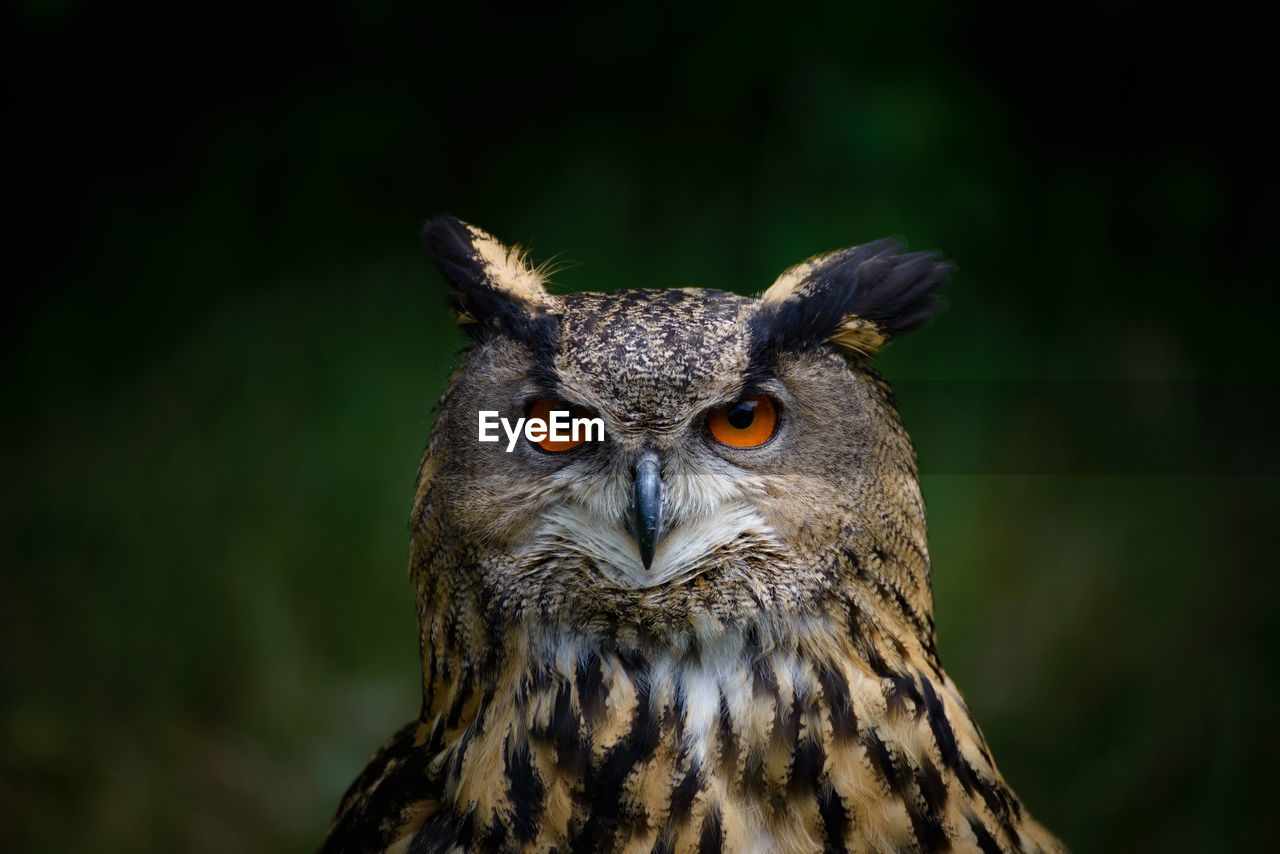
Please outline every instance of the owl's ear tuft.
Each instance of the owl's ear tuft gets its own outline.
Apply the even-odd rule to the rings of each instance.
[[[870,357],[892,339],[922,324],[942,307],[935,292],[949,277],[954,267],[932,252],[899,253],[903,245],[897,240],[885,239],[813,258],[785,271],[760,298],[760,305],[752,321],[753,349],[760,351],[806,351],[827,342],[852,355]]]
[[[543,277],[527,263],[519,247],[507,247],[486,232],[451,216],[442,216],[428,221],[423,230],[423,241],[452,289],[451,302],[460,328],[475,341],[499,332],[519,338],[544,337],[546,314],[554,299],[545,290]]]

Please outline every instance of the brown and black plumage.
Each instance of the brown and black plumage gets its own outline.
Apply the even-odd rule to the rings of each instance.
[[[887,341],[927,320],[949,268],[930,253],[903,254],[886,240],[812,259],[786,272],[758,299],[696,288],[551,295],[521,257],[476,228],[444,217],[427,225],[427,242],[454,291],[454,307],[472,345],[448,384],[419,472],[412,516],[411,574],[417,589],[423,674],[422,713],[386,744],[349,789],[336,814],[323,851],[475,852],[997,852],[1065,850],[1031,817],[1005,783],[958,689],[943,669],[936,649],[923,507],[913,451],[886,384],[868,362]],[[477,441],[478,411],[495,410],[514,421],[548,398],[604,420],[606,439],[552,452],[522,439],[514,450]]]

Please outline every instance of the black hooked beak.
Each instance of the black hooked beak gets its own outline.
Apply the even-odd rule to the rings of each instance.
[[[630,523],[645,570],[650,567],[661,535],[663,495],[663,489],[658,467],[658,458],[655,452],[647,451],[639,457],[635,471]]]

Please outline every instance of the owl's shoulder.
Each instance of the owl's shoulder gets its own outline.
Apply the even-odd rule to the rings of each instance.
[[[440,735],[418,719],[404,726],[384,744],[344,794],[320,854],[336,854],[340,852],[383,852],[418,835],[423,825],[439,812],[441,790],[429,772],[430,761],[440,750]]]

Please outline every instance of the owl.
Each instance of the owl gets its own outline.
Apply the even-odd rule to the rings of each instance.
[[[1042,852],[1066,850],[1026,810],[1002,778],[974,718],[938,659],[924,511],[913,449],[889,388],[870,363],[885,343],[929,319],[951,268],[931,253],[902,254],[894,241],[879,241],[812,258],[784,272],[759,298],[693,288],[552,294],[521,253],[474,227],[447,216],[427,223],[425,241],[452,289],[452,305],[470,346],[448,382],[418,473],[411,519],[410,574],[416,589],[422,674],[422,713],[389,740],[347,790],[322,852]]]

